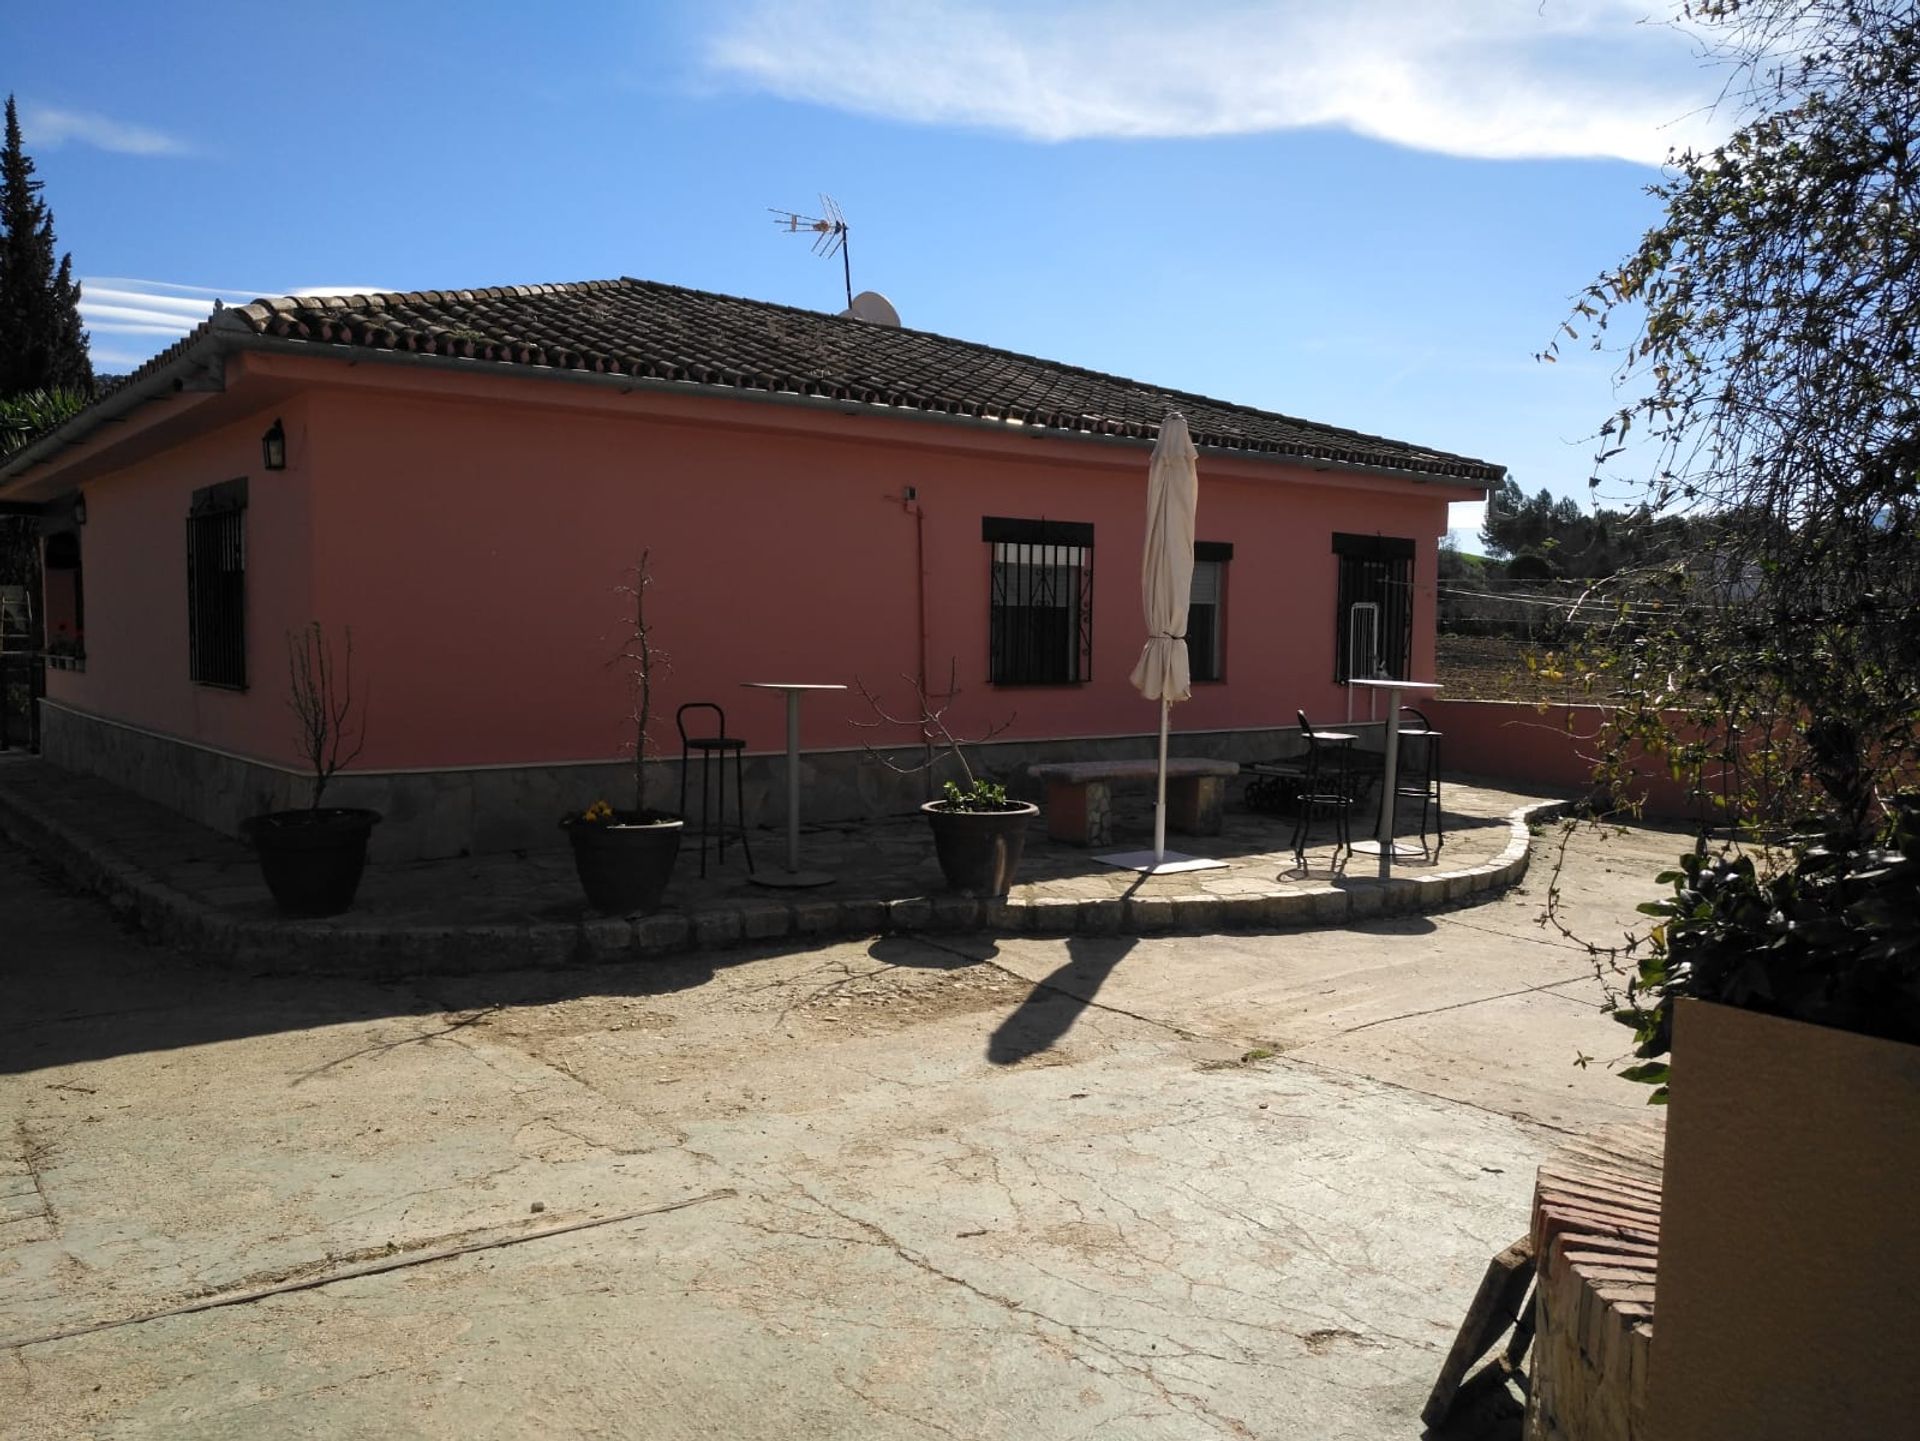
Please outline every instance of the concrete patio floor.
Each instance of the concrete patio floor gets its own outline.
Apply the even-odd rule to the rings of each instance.
[[[0,983],[0,1431],[26,1437],[1210,1437],[1415,1438],[1422,1401],[1488,1258],[1525,1230],[1533,1167],[1564,1131],[1641,1111],[1642,1090],[1572,1060],[1616,1055],[1621,1032],[1598,1012],[1586,958],[1536,925],[1547,862],[1517,891],[1477,908],[1274,936],[914,938],[413,982],[233,975],[143,943],[0,842]],[[1581,831],[1561,888],[1584,926],[1615,933],[1683,842],[1668,833]],[[475,1244],[490,1247],[356,1278],[350,1273]],[[144,1321],[185,1302],[238,1302]]]

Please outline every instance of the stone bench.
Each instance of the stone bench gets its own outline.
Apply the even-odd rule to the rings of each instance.
[[[1049,838],[1080,846],[1104,846],[1112,843],[1111,785],[1117,781],[1154,781],[1159,771],[1155,760],[1034,764],[1028,767],[1028,776],[1047,785],[1045,807]],[[1191,758],[1169,758],[1167,765],[1167,822],[1169,829],[1190,834],[1213,835],[1221,830],[1226,780],[1240,773],[1236,762]]]

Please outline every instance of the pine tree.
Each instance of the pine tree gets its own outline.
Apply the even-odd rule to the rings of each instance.
[[[34,162],[24,151],[14,98],[6,102],[4,150],[0,150],[0,396],[57,388],[92,389],[93,375],[78,307],[80,289],[72,277],[70,254],[56,261],[52,214],[40,196],[41,182],[34,178]]]

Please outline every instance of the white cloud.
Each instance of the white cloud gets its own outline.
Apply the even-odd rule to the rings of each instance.
[[[1038,141],[1200,137],[1333,127],[1412,148],[1480,158],[1614,157],[1653,165],[1676,146],[1712,141],[1719,129],[1703,107],[1714,96],[1714,75],[1700,66],[1692,40],[1670,25],[1641,22],[1658,0],[1374,0],[1364,4],[1256,4],[1241,0],[1191,0],[1182,7],[1072,0],[1041,14],[1010,0],[933,0],[905,7],[890,0],[840,0],[831,6],[760,0],[724,15],[706,48],[714,72],[778,96],[898,120],[994,130]]]
[[[245,304],[260,296],[377,293],[383,287],[203,287],[125,277],[82,277],[80,313],[90,335],[119,337],[122,349],[94,347],[91,352],[96,364],[135,366],[193,330],[211,314],[216,298],[228,305]]]
[[[1485,519],[1486,502],[1454,502],[1449,505],[1449,535],[1456,547],[1467,553],[1480,554],[1486,549],[1478,536]]]
[[[231,302],[254,297],[255,292],[237,292],[118,277],[82,277],[80,307],[82,319],[91,334],[154,338],[153,351],[188,333],[211,313],[215,297]],[[116,361],[125,355],[116,353]]]
[[[131,352],[91,345],[89,349],[89,358],[96,371],[112,374],[133,370],[151,357],[145,352]]]
[[[204,318],[211,308],[212,296],[202,298],[186,295],[167,294],[141,288],[137,282],[130,286],[114,286],[101,281],[83,280],[83,293],[86,302],[95,310],[102,310],[110,306],[134,306],[144,311],[191,316],[196,319]]]
[[[188,153],[190,147],[178,138],[148,126],[120,121],[98,113],[29,103],[21,107],[21,122],[24,138],[30,146],[51,149],[72,142],[112,152],[140,156],[176,156]]]
[[[163,337],[168,341],[185,336],[193,327],[189,324],[176,327],[154,324],[145,324],[108,318],[102,319],[84,314],[85,325],[89,335],[112,335],[126,337],[138,337],[142,336]]]

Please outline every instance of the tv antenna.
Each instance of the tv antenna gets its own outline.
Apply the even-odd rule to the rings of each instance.
[[[769,209],[776,217],[776,223],[791,234],[809,232],[814,235],[812,253],[829,259],[837,253],[843,259],[843,275],[849,309],[853,307],[854,297],[851,287],[850,262],[848,239],[849,225],[834,199],[822,193],[819,197],[823,214],[817,217],[774,208]]]

